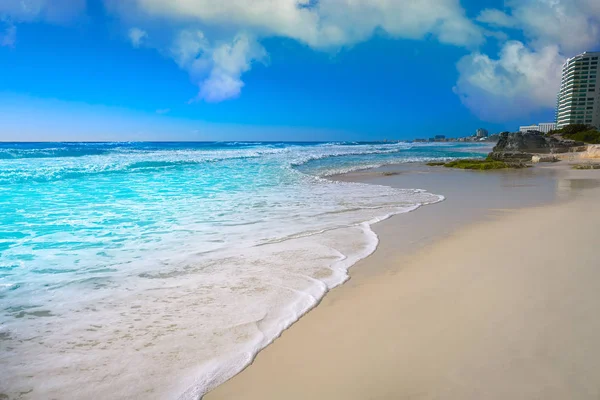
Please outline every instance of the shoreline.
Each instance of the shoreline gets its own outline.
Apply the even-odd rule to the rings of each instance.
[[[325,329],[317,324],[333,329],[338,325],[347,323],[348,319],[331,312],[335,305],[348,303],[350,310],[357,299],[351,294],[361,288],[398,274],[403,269],[398,265],[432,252],[443,243],[466,231],[502,221],[518,212],[527,213],[530,208],[561,207],[574,201],[571,191],[565,189],[561,195],[560,184],[549,189],[549,182],[560,182],[560,175],[566,176],[574,174],[563,166],[537,167],[528,171],[501,173],[492,172],[496,191],[512,190],[511,197],[516,203],[503,201],[477,206],[478,200],[485,201],[475,196],[475,201],[465,205],[463,198],[458,208],[454,203],[461,190],[462,179],[466,179],[472,187],[487,180],[489,189],[490,173],[432,169],[424,166],[404,165],[387,166],[371,171],[362,171],[335,177],[336,179],[381,184],[400,184],[404,187],[417,187],[446,197],[446,201],[419,209],[415,212],[392,217],[371,227],[379,238],[379,246],[373,254],[354,265],[350,270],[350,281],[330,291],[319,304],[288,329],[273,343],[261,351],[251,365],[235,377],[206,395],[204,399],[236,398],[303,398],[299,392],[287,391],[277,384],[278,391],[267,383],[268,377],[282,366],[287,366],[291,361],[279,365],[275,360],[292,360],[301,355],[293,349],[299,346],[299,341],[310,341],[313,333]],[[443,191],[435,188],[441,180],[459,187],[449,196]],[[454,215],[443,223],[435,220],[452,209],[462,209],[471,212]],[[279,377],[288,380],[288,384],[301,385],[307,382],[292,379],[288,374]],[[327,359],[332,362],[338,356],[347,361],[341,354],[336,353]],[[338,398],[333,394],[325,396],[325,385],[322,394],[325,398]],[[533,189],[538,195],[535,199],[528,198]],[[411,180],[418,180],[422,185],[410,185]],[[589,180],[596,180],[600,175],[587,173],[593,177]],[[252,384],[257,378],[262,384]],[[548,199],[548,193],[553,193],[554,197]],[[319,397],[316,391],[310,395]],[[399,229],[399,225],[404,225],[404,229]],[[407,228],[421,227],[416,230]],[[313,368],[306,364],[304,368]]]
[[[113,205],[144,228],[140,232],[134,223],[124,230],[119,220],[102,220],[102,228],[117,234],[101,246],[113,250],[101,257],[80,257],[76,242],[58,243],[66,257],[59,263],[44,259],[44,244],[32,255],[57,268],[37,271],[33,262],[6,275],[17,291],[10,295],[1,338],[7,343],[6,361],[7,379],[0,392],[12,397],[27,392],[26,397],[63,397],[71,393],[83,396],[162,398],[181,394],[196,398],[239,372],[253,360],[255,354],[321,300],[324,294],[347,279],[346,268],[375,249],[379,238],[368,226],[392,214],[407,212],[419,204],[438,201],[438,197],[416,190],[396,190],[383,187],[339,183],[307,175],[291,161],[310,162],[323,159],[334,170],[340,153],[356,154],[360,157],[413,159],[404,152],[429,158],[451,153],[437,147],[411,150],[399,145],[391,149],[333,146],[276,151],[266,164],[283,166],[291,184],[281,185],[280,168],[264,170],[262,162],[248,164],[265,174],[252,174],[258,181],[223,178],[243,194],[227,203],[207,203],[231,212],[213,216],[202,212],[203,196],[191,196],[187,193],[204,193],[203,180],[196,180],[198,164],[188,167],[186,151],[182,165],[176,154],[157,147],[159,163],[150,162],[148,174],[126,173],[114,188],[108,182],[99,193],[85,189],[83,207],[71,203],[68,211],[83,221],[88,217],[86,204],[107,204],[106,212],[111,212],[113,192],[132,185],[146,199],[134,213],[118,201]],[[61,157],[99,150],[75,145],[75,149],[61,148],[48,171],[38,169],[35,162],[22,164],[34,173],[48,174],[48,182],[65,182],[40,185],[40,194],[48,194],[57,186],[75,184],[76,193],[106,178],[104,174],[80,175],[78,170],[88,165],[85,156],[73,159]],[[224,243],[241,243],[221,252],[200,252],[189,234],[198,228],[197,222],[214,228],[206,239],[224,239],[220,233],[231,233],[225,241],[207,240],[201,246],[205,251]],[[144,185],[147,176],[170,182],[168,193],[173,197],[172,207],[164,209],[161,187]],[[110,159],[110,176],[115,168],[128,170],[140,160],[130,158],[128,150]],[[91,268],[105,262],[105,256],[117,261],[137,260],[128,267],[104,270]],[[152,236],[157,241],[142,254],[129,238]],[[44,213],[30,222],[37,224],[40,237],[51,218]],[[265,184],[265,191],[258,191],[266,201],[244,195],[248,189]],[[54,169],[74,170],[78,180],[64,180]],[[60,197],[46,207],[60,211],[67,207]],[[72,235],[87,239],[85,226],[75,226]],[[262,237],[275,238],[260,246],[243,246]],[[156,230],[171,220],[166,215],[178,220],[177,228]],[[308,234],[285,235],[303,226]],[[27,294],[40,289],[36,304]],[[18,181],[14,188],[16,197],[25,186]],[[42,288],[49,282],[56,282],[49,291]],[[202,160],[207,156],[201,151],[193,154]],[[83,268],[64,269],[72,263]],[[28,249],[18,246],[17,250],[28,254]],[[255,227],[244,222],[265,223]],[[34,236],[32,243],[45,242]],[[177,255],[168,247],[179,248]],[[130,364],[144,368],[129,369]],[[76,384],[84,379],[89,385]],[[311,171],[319,169],[318,161]]]
[[[378,249],[380,242],[380,236],[376,232],[374,227],[384,222],[399,216],[411,214],[424,207],[436,205],[445,201],[444,196],[434,194],[422,189],[406,189],[410,192],[421,193],[438,199],[417,205],[399,207],[395,212],[356,224],[336,228],[318,233],[320,235],[341,230],[358,229],[364,237],[371,237],[372,242],[361,252],[350,256],[344,252],[344,256],[327,268],[335,272],[342,273],[346,278],[342,281],[332,283],[328,281],[322,281],[323,287],[328,286],[323,293],[317,296],[313,293],[306,292],[312,299],[315,295],[314,302],[305,309],[297,312],[296,316],[286,322],[284,328],[263,346],[254,350],[256,352],[244,354],[246,364],[238,372],[234,372],[231,377],[216,385],[212,382],[207,385],[189,384],[196,379],[196,374],[187,375],[187,384],[182,386],[178,399],[183,400],[204,398],[215,389],[224,384],[250,367],[258,355],[281,337],[291,327],[320,305],[330,292],[334,291],[348,283],[352,278],[350,271],[359,263],[372,256]],[[213,386],[210,390],[204,392],[206,386]]]

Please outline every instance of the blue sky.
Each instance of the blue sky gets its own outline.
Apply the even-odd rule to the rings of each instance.
[[[4,0],[0,6],[0,140],[356,140],[407,139],[437,134],[468,135],[481,126],[493,131],[514,130],[518,125],[552,120],[560,67],[565,58],[598,45],[600,7],[592,0],[539,0],[487,1],[426,0],[411,2],[404,0],[254,0],[240,1],[182,0],[175,2],[160,0]]]

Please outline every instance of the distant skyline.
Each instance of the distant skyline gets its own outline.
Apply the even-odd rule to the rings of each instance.
[[[0,141],[235,140],[400,140],[438,135],[465,136],[482,127],[492,132],[517,129],[521,125],[552,121],[563,60],[580,52],[600,49],[600,3],[595,0],[422,0],[418,2],[386,0],[249,0],[245,1],[179,0],[3,0],[0,4]]]

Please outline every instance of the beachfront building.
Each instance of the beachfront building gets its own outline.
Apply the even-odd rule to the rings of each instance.
[[[556,123],[541,123],[538,125],[533,125],[521,126],[519,129],[520,132],[525,133],[532,131],[540,132],[544,133],[544,134],[556,129]]]
[[[600,90],[596,87],[598,68],[598,62],[600,58],[600,52],[585,52],[567,60],[563,66],[561,84],[557,99],[556,122],[558,129],[570,124],[586,124],[600,128]]]
[[[480,128],[476,130],[476,137],[479,138],[484,138],[489,136],[489,132],[486,129]]]
[[[525,126],[521,126],[519,127],[519,131],[523,133],[526,133],[530,131],[539,131],[539,126],[537,125],[529,125]]]
[[[547,133],[551,131],[556,129],[556,123],[554,122],[550,122],[552,123],[540,123],[539,126],[539,131],[543,133]]]

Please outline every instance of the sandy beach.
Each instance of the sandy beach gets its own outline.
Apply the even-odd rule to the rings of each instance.
[[[446,196],[445,202],[387,220],[374,227],[381,240],[378,251],[352,268],[350,282],[330,292],[322,302],[261,353],[249,368],[207,395],[206,399],[595,399],[600,397],[600,273],[598,257],[598,228],[600,224],[600,171],[572,171],[561,165],[522,171],[482,173],[389,167],[341,178],[401,187],[420,187]]]
[[[600,20],[599,0],[0,0],[0,400],[600,400]]]

